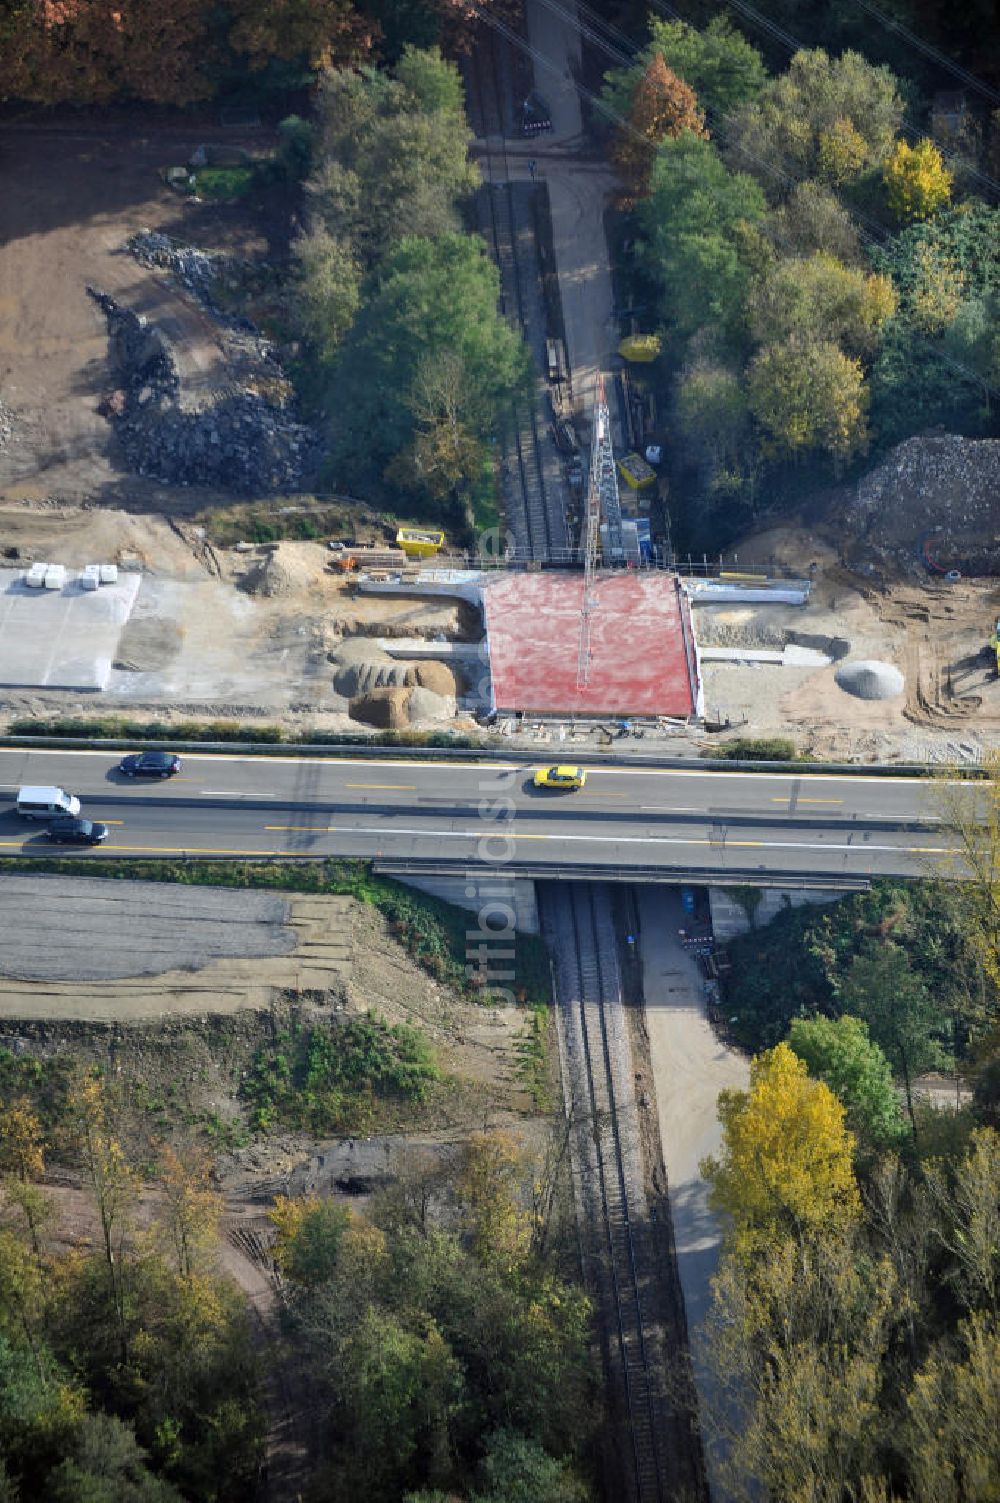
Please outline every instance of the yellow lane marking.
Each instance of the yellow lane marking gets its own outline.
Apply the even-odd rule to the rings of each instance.
[[[415,791],[417,785],[392,785],[369,783],[352,783],[350,782],[344,785],[348,788],[360,789],[369,788],[390,791]]]
[[[316,832],[331,833],[330,827],[326,825],[322,826],[295,826],[281,825],[275,826],[265,826],[265,831],[311,831]]]
[[[799,797],[796,803],[805,804],[842,805],[845,801],[841,799],[820,799],[805,797]],[[793,795],[779,797],[772,797],[769,801],[774,802],[786,803],[791,801]]]

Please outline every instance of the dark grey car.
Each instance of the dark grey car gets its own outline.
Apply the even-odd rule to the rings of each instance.
[[[50,821],[44,833],[46,839],[57,843],[81,845],[93,845],[101,843],[108,838],[109,830],[107,824],[74,817],[58,817]]]
[[[121,760],[118,770],[125,776],[134,777],[156,777],[165,778],[176,774],[181,768],[181,758],[172,752],[152,750],[128,755]]]

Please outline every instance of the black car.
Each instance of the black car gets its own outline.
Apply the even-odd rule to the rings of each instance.
[[[131,754],[123,758],[118,769],[123,775],[131,777],[141,776],[166,778],[175,774],[181,769],[181,758],[175,754],[163,751],[145,751],[140,753]]]
[[[58,817],[50,821],[44,834],[50,841],[67,844],[90,845],[99,844],[108,838],[109,830],[106,824],[75,817]]]

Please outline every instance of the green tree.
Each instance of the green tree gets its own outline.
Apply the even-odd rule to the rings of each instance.
[[[698,29],[683,21],[664,20],[651,14],[649,18],[650,42],[640,51],[631,67],[606,74],[602,99],[614,116],[627,118],[643,72],[657,52],[662,56],[668,68],[693,89],[701,107],[712,116],[724,116],[758,95],[767,77],[762,57],[730,23],[725,16],[715,16],[705,27]]]
[[[864,259],[859,235],[849,213],[828,188],[816,181],[806,180],[796,185],[785,201],[771,213],[767,222],[767,233],[783,256],[805,257],[817,252],[825,252],[848,266],[860,265]]]
[[[293,321],[298,334],[311,345],[322,362],[329,361],[353,325],[361,304],[362,271],[348,243],[317,225],[298,237],[292,245],[295,273],[292,307]]]
[[[704,120],[692,89],[668,69],[660,53],[654,53],[634,92],[628,117],[618,131],[614,145],[613,158],[631,196],[640,199],[648,196],[651,171],[658,147],[666,138],[676,138],[686,131],[698,137],[705,135]]]
[[[854,1237],[830,1230],[803,1243],[773,1235],[761,1248],[759,1257],[748,1262],[731,1253],[724,1254],[713,1285],[713,1301],[701,1350],[717,1396],[706,1417],[709,1440],[722,1443],[718,1464],[730,1496],[747,1503],[756,1498],[796,1501],[878,1497],[862,1491],[862,1477],[876,1478],[880,1469],[884,1422],[880,1409],[885,1361],[895,1333],[898,1293],[889,1263],[870,1259]]]
[[[733,1218],[732,1245],[740,1255],[749,1257],[785,1234],[804,1238],[845,1228],[857,1214],[860,1203],[852,1166],[853,1136],[845,1128],[845,1109],[825,1083],[809,1077],[805,1063],[784,1043],[753,1060],[749,1091],[723,1091],[719,1098],[719,1116],[723,1131],[722,1155],[704,1161],[702,1172],[710,1184],[713,1205]]]
[[[857,52],[847,51],[834,59],[821,49],[796,52],[785,73],[770,80],[756,99],[739,109],[726,133],[728,159],[735,165],[757,175],[774,196],[785,196],[784,179],[823,177],[836,184],[848,183],[883,163],[890,154],[904,110],[896,79],[888,69],[870,64]]]
[[[147,1469],[145,1453],[137,1444],[132,1430],[115,1416],[99,1413],[84,1416],[73,1443],[73,1454],[54,1469],[47,1482],[45,1496],[48,1503],[182,1503],[181,1496],[172,1485],[156,1477]]]
[[[395,77],[420,112],[435,118],[450,117],[463,126],[465,122],[465,92],[461,75],[457,67],[443,58],[438,47],[421,48],[406,44],[395,68]]]
[[[1000,1134],[985,1126],[974,1131],[967,1154],[955,1165],[937,1159],[926,1166],[926,1184],[937,1213],[935,1232],[951,1258],[950,1279],[967,1309],[984,1309],[995,1319],[1000,1312]]]
[[[325,75],[317,96],[318,143],[315,153],[317,167],[307,185],[311,227],[323,227],[367,266],[408,235],[436,236],[460,229],[456,203],[479,183],[478,169],[468,160],[468,146],[471,136],[461,104],[461,81],[456,68],[433,51],[406,50],[394,79],[367,69],[359,75],[345,70]]]
[[[750,417],[744,385],[736,371],[718,362],[707,359],[695,361],[680,374],[675,389],[675,420],[688,455],[701,469],[709,492],[726,490],[728,483],[744,478],[751,462],[750,441]]]
[[[662,144],[653,167],[650,196],[639,206],[640,241],[637,252],[643,268],[660,291],[663,317],[680,334],[689,335],[705,324],[721,325],[726,330],[738,328],[753,268],[743,231],[763,220],[766,208],[764,196],[757,184],[744,174],[728,172],[711,142],[688,133]]]
[[[85,1413],[85,1395],[79,1384],[71,1380],[56,1361],[50,1349],[36,1344],[33,1348],[0,1332],[0,1455],[6,1463],[10,1476],[20,1481],[28,1497],[40,1495],[42,1481],[67,1453]]]
[[[821,1017],[794,1020],[789,1033],[789,1043],[794,1052],[805,1062],[812,1076],[824,1081],[847,1109],[847,1124],[866,1142],[873,1145],[890,1144],[898,1140],[903,1124],[889,1064],[881,1048],[869,1038],[867,1024],[855,1017],[846,1015],[835,1020]]]
[[[941,1005],[929,992],[923,980],[911,967],[906,954],[897,944],[889,943],[870,943],[853,961],[844,984],[843,999],[845,1007],[866,1022],[871,1036],[884,1052],[894,1072],[902,1081],[914,1139],[918,1135],[912,1092],[913,1081],[920,1074],[939,1065],[942,1059],[941,1037],[945,1029],[946,1021]]]
[[[889,277],[868,274],[843,264],[826,251],[817,251],[808,257],[783,259],[756,285],[750,300],[750,325],[755,338],[763,344],[777,344],[795,337],[807,340],[836,342],[853,354],[869,354],[877,343],[881,329],[896,310],[897,297]]]
[[[550,1456],[537,1443],[515,1432],[501,1431],[488,1438],[486,1455],[481,1466],[481,1487],[472,1496],[469,1503],[589,1503],[589,1491],[567,1463]]]
[[[913,1490],[911,1495],[931,1503],[994,1503],[1000,1464],[1000,1335],[994,1318],[975,1313],[959,1329],[958,1342],[941,1341],[916,1376],[907,1399],[907,1413],[902,1445]]]
[[[389,459],[411,440],[414,426],[411,403],[420,368],[450,352],[460,359],[467,378],[458,420],[469,433],[485,438],[526,378],[527,360],[520,337],[497,316],[498,276],[478,238],[447,234],[434,241],[416,238],[404,240],[385,262],[378,289],[360,315],[331,375],[332,390],[340,392],[348,382],[352,400],[332,415],[335,460],[350,477],[381,473]]]
[[[882,169],[889,207],[899,223],[906,224],[930,218],[949,204],[953,177],[945,167],[939,150],[930,139],[924,138],[912,147],[904,140],[897,141],[894,151]]]
[[[868,398],[860,362],[848,357],[829,341],[793,338],[783,343],[764,347],[753,360],[747,376],[750,409],[767,434],[766,447],[778,456],[792,458],[815,449],[825,452],[843,462],[865,449],[868,437],[866,421]]]

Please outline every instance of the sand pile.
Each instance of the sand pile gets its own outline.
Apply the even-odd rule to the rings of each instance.
[[[433,660],[419,663],[414,670],[414,681],[421,688],[432,692],[437,695],[454,698],[457,692],[457,684],[455,672],[445,663]]]
[[[307,544],[282,542],[271,546],[264,557],[257,559],[239,582],[241,588],[247,593],[257,597],[271,598],[294,595],[314,589],[324,578],[323,557],[314,544]]]
[[[415,681],[412,670],[391,658],[376,643],[359,639],[352,639],[341,644],[335,652],[330,654],[331,660],[336,666],[334,685],[337,692],[346,696],[367,695],[377,689],[409,686]]]
[[[411,690],[407,708],[410,722],[414,724],[425,721],[441,721],[450,719],[455,713],[455,698],[436,693],[429,689],[417,686]]]
[[[892,665],[876,660],[861,660],[845,663],[835,672],[835,679],[839,687],[847,693],[857,698],[867,700],[886,700],[898,696],[904,690],[904,678],[898,669]]]
[[[409,726],[408,704],[412,691],[406,687],[381,687],[352,699],[349,710],[350,718],[379,729],[403,729]]]

